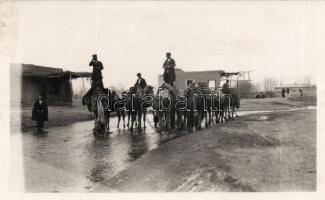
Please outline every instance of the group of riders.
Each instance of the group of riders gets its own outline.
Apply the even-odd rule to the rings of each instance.
[[[162,66],[164,70],[163,78],[164,84],[158,88],[157,95],[154,96],[153,87],[147,84],[146,80],[142,77],[141,73],[137,73],[137,79],[134,85],[130,88],[128,92],[123,92],[121,97],[114,91],[104,88],[102,72],[104,68],[102,62],[98,58],[96,54],[92,55],[92,59],[88,66],[93,67],[91,78],[91,88],[86,94],[83,99],[83,104],[88,105],[88,109],[93,113],[95,120],[94,134],[108,132],[110,112],[116,111],[118,118],[118,127],[122,117],[125,128],[125,110],[128,115],[128,121],[127,125],[132,131],[134,123],[140,131],[142,117],[145,129],[146,112],[148,107],[154,107],[159,104],[174,105],[181,99],[180,96],[184,95],[190,99],[189,102],[191,109],[183,111],[172,109],[167,111],[157,110],[157,112],[153,112],[154,116],[155,127],[161,129],[165,126],[169,130],[176,128],[181,129],[185,127],[190,128],[194,127],[199,128],[201,124],[201,119],[206,118],[206,126],[211,125],[213,116],[216,116],[216,122],[226,120],[227,110],[229,113],[228,117],[234,117],[230,113],[231,109],[239,108],[239,97],[229,86],[229,79],[215,95],[218,96],[217,103],[218,110],[214,111],[210,110],[210,106],[214,103],[210,99],[205,102],[192,98],[196,95],[203,95],[208,96],[211,91],[206,84],[202,83],[195,84],[191,82],[188,87],[184,92],[180,92],[174,85],[176,78],[175,69],[176,65],[175,60],[171,57],[171,53],[167,52],[165,60]],[[122,110],[113,110],[107,111],[99,109],[99,106],[104,107],[110,103],[98,99],[102,95],[108,95],[108,101],[114,102],[116,100],[125,99],[126,105]],[[152,97],[153,103],[144,108],[145,100],[140,98],[133,99],[132,96],[138,95],[143,97],[145,95]],[[170,97],[168,104],[165,99],[158,97],[158,93],[163,94]],[[209,104],[208,109],[201,112],[200,111],[203,104]],[[131,126],[128,125],[131,119]],[[223,94],[228,94],[228,98]]]
[[[94,54],[90,63],[89,62],[89,66],[93,67],[93,69],[91,77],[92,82],[91,87],[92,89],[96,87],[100,87],[100,88],[104,89],[102,72],[101,72],[104,68],[102,62],[98,60],[97,54]],[[164,70],[164,74],[163,76],[164,82],[170,84],[171,86],[175,85],[173,83],[176,79],[175,71],[174,69],[176,65],[175,60],[171,57],[171,53],[167,52],[166,55],[166,59],[163,65]],[[139,87],[143,89],[147,86],[145,79],[141,77],[141,73],[138,73],[137,76],[138,78],[135,84],[135,86]]]

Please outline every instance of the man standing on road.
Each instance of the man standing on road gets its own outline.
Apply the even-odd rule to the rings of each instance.
[[[144,78],[141,77],[141,73],[137,73],[137,76],[138,78],[135,84],[135,86],[137,86],[143,89],[147,86],[147,84]]]
[[[173,86],[173,83],[176,79],[176,77],[174,69],[176,65],[176,64],[173,58],[171,58],[171,53],[167,52],[166,55],[166,59],[163,65],[164,71],[163,78],[164,82],[169,84]]]
[[[93,56],[92,54],[92,59],[89,65],[93,67],[92,75],[91,77],[92,81],[91,88],[95,88],[97,86],[104,88],[102,80],[103,79],[102,75],[101,70],[103,70],[103,65],[99,60],[98,62],[97,56],[95,53]]]
[[[286,92],[284,88],[283,87],[281,91],[282,93],[282,98],[285,98],[285,94]]]
[[[35,102],[32,111],[32,120],[35,121],[36,121],[37,130],[41,133],[44,126],[44,121],[48,121],[48,108],[46,103],[41,94]]]

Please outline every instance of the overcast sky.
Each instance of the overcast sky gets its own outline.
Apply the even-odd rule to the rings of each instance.
[[[266,76],[275,78],[285,83],[302,82],[304,75],[309,75],[314,80],[318,63],[317,52],[320,29],[320,22],[321,8],[314,3],[294,2],[189,2],[102,2],[48,2],[17,2],[14,11],[15,15],[11,23],[15,29],[15,46],[10,62],[17,63],[25,63],[55,67],[76,71],[92,71],[88,65],[92,54],[97,53],[99,59],[104,65],[103,73],[105,86],[121,86],[128,87],[136,81],[136,72],[141,72],[149,84],[157,86],[157,76],[163,72],[162,65],[165,58],[165,52],[170,51],[178,67],[186,71],[203,70],[224,70],[228,71],[253,70],[252,77],[253,81],[261,81]]]

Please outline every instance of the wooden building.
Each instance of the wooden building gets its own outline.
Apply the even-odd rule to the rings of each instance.
[[[176,68],[175,67],[176,80],[174,83],[175,87],[181,90],[186,88],[187,87],[189,83],[194,82],[196,83],[201,82],[206,82],[208,83],[210,88],[213,87],[213,88],[220,87],[221,73],[224,71],[220,70],[202,71],[183,71],[182,69]],[[162,85],[163,81],[163,75],[159,75],[158,78],[158,86]]]
[[[292,96],[296,96],[306,94],[315,94],[316,96],[316,87],[315,85],[307,84],[299,84],[295,83],[293,84],[283,84],[275,87],[275,90],[278,96],[281,96],[282,92],[282,89],[285,89],[286,93],[286,97],[287,95]],[[289,91],[289,93],[286,92]]]
[[[24,106],[32,105],[35,100],[41,95],[46,99],[48,105],[71,105],[73,92],[71,83],[72,79],[87,77],[91,77],[91,73],[85,72],[78,72],[64,71],[60,68],[56,68],[40,66],[28,64],[10,64],[10,84],[11,104],[20,104]]]

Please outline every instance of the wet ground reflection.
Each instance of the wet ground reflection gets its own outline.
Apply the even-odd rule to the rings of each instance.
[[[137,159],[147,152],[157,147],[161,144],[176,137],[176,134],[158,133],[147,124],[147,129],[139,133],[134,131],[132,135],[128,129],[119,129],[115,128],[111,129],[111,134],[106,137],[94,137],[92,133],[93,121],[87,121],[85,122],[75,123],[69,126],[59,127],[49,129],[42,133],[34,132],[27,132],[22,134],[25,175],[27,191],[53,192],[53,188],[57,191],[81,191],[75,188],[80,186],[80,182],[84,183],[81,190],[89,190],[96,184],[105,180],[115,175],[119,172],[124,169],[133,161]],[[68,173],[71,178],[65,178],[56,183],[58,177],[51,176],[63,176],[61,171]],[[111,121],[111,127],[117,125],[115,117]],[[45,177],[49,180],[39,180]]]
[[[110,136],[95,138],[92,133],[93,121],[86,121],[72,124],[68,126],[51,128],[42,133],[33,132],[13,133],[11,139],[13,144],[19,144],[18,140],[22,142],[24,161],[25,187],[27,192],[77,192],[90,191],[95,185],[104,181],[115,175],[127,167],[134,161],[149,151],[168,141],[185,133],[175,133],[171,134],[165,133],[160,134],[147,123],[147,129],[140,134],[136,132],[132,135],[128,129],[122,129],[112,128]],[[116,126],[117,122],[116,118],[111,119],[111,127]],[[239,112],[240,115],[259,113],[260,112]],[[150,121],[151,125],[154,122]]]

